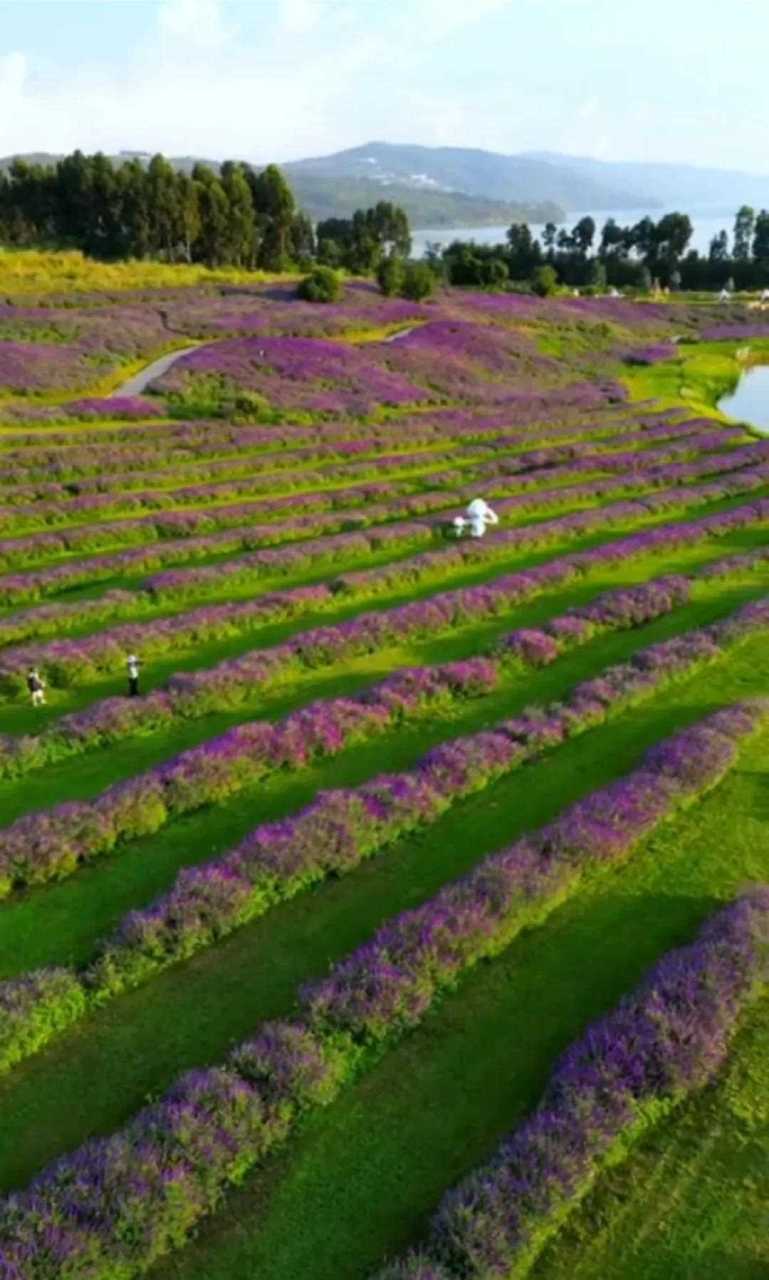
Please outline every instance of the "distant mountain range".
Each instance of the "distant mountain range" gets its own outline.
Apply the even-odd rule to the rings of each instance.
[[[705,206],[732,213],[743,203],[769,208],[769,176],[673,164],[604,161],[547,152],[508,155],[479,149],[406,145],[373,142],[325,156],[288,162],[281,165],[301,204],[315,219],[348,215],[383,198],[404,206],[415,229],[507,225],[514,221],[561,222],[574,212],[655,209],[688,211]],[[32,154],[22,157],[36,163],[54,163],[60,156],[45,154]],[[196,157],[172,157],[172,163],[188,171],[195,163]],[[112,159],[149,158],[144,152],[122,152]],[[0,161],[0,168],[8,166],[12,156]]]
[[[635,195],[634,205],[649,203],[643,193],[655,203],[664,205],[666,210],[676,209],[683,212],[696,206],[721,207],[735,212],[742,203],[761,208],[769,206],[769,175],[680,164],[645,162],[611,162],[550,152],[534,152],[528,157],[580,178],[620,187]],[[632,204],[617,204],[618,208],[632,208]]]
[[[311,209],[322,192],[336,192],[345,200],[349,184],[373,184],[407,206],[418,196],[464,196],[469,200],[502,201],[525,207],[555,205],[568,214],[580,211],[599,213],[614,210],[678,210],[683,212],[712,208],[714,212],[735,212],[742,203],[769,208],[769,176],[686,165],[632,162],[610,162],[549,152],[508,155],[478,149],[371,143],[323,157],[290,162],[282,166],[302,201]],[[489,221],[488,217],[473,218],[470,203],[455,208],[463,222],[429,222],[420,215],[412,217],[413,226],[474,225]],[[564,220],[550,212],[544,217],[531,215],[527,221]]]
[[[328,156],[291,162],[281,166],[294,187],[310,203],[316,189],[334,184],[359,183],[374,184],[381,190],[405,189],[413,193],[462,194],[473,199],[493,200],[521,205],[554,205],[565,212],[578,209],[609,209],[631,204],[653,204],[648,192],[642,195],[621,184],[584,175],[554,161],[523,156],[510,156],[482,150],[444,147],[438,148],[374,142]]]

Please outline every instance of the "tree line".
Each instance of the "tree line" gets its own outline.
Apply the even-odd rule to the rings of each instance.
[[[134,157],[119,163],[100,153],[88,156],[77,150],[54,164],[34,164],[17,158],[0,176],[0,242],[15,246],[74,248],[102,259],[147,258],[281,272],[293,268],[320,271],[314,283],[321,292],[334,291],[329,273],[342,268],[356,275],[376,275],[384,292],[426,293],[432,278],[460,286],[503,287],[526,282],[543,292],[560,285],[600,290],[607,287],[650,289],[655,285],[694,290],[769,286],[769,211],[742,206],[735,217],[731,240],[725,229],[714,237],[705,255],[689,247],[693,228],[688,215],[676,211],[623,226],[609,217],[599,232],[593,217],[583,217],[569,230],[548,222],[538,240],[524,221],[512,224],[502,245],[455,241],[443,250],[432,245],[423,264],[406,266],[411,250],[410,226],[404,209],[384,200],[347,218],[329,217],[316,226],[298,206],[287,180],[275,164],[259,170],[241,162],[227,161],[217,168],[198,162],[189,173],[176,168],[159,153],[146,164]]]
[[[408,218],[403,210],[385,200],[348,218],[330,218],[319,224],[316,232],[310,217],[298,207],[291,188],[278,167],[272,164],[260,171],[242,162],[225,161],[217,170],[198,162],[189,173],[177,169],[158,153],[146,165],[136,158],[116,163],[101,153],[89,155],[76,151],[50,166],[17,159],[0,176],[0,241],[10,245],[80,249],[90,256],[103,259],[155,258],[173,262],[200,262],[212,267],[228,265],[279,271],[316,262],[360,274],[374,273],[383,257],[392,254],[407,257],[411,246]]]
[[[525,222],[511,225],[504,244],[488,245],[455,241],[442,251],[435,245],[428,250],[428,260],[451,284],[499,288],[509,282],[528,282],[600,289],[610,286],[649,290],[655,285],[692,290],[760,288],[769,285],[769,211],[742,206],[735,216],[731,245],[725,229],[712,239],[707,255],[689,247],[694,228],[688,215],[677,212],[666,213],[657,221],[647,216],[632,225],[622,226],[609,217],[599,233],[593,217],[582,217],[570,231],[547,222],[538,240]]]
[[[196,164],[189,174],[175,169],[162,155],[156,155],[146,166],[136,159],[116,164],[102,154],[87,156],[77,151],[52,165],[31,164],[17,158],[0,178],[0,238],[9,245],[77,248],[94,257],[106,259],[145,258],[280,270],[291,261],[314,253],[313,222],[296,207],[294,196],[279,169],[272,164],[258,173],[249,166],[227,160],[217,172],[205,164]]]

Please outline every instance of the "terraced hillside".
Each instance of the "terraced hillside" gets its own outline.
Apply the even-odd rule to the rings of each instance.
[[[353,284],[339,305],[297,303],[286,285],[218,286],[11,297],[0,310],[0,1210],[0,1280],[366,1280],[491,1280],[495,1277],[750,1280],[767,1274],[769,935],[769,443],[709,407],[743,360],[769,352],[769,329],[740,307],[454,293],[414,306]],[[452,519],[480,494],[501,518],[482,538],[456,538]],[[120,390],[144,365],[180,351],[138,397]],[[139,697],[128,697],[128,655],[139,658]],[[46,702],[31,706],[28,672],[40,672]]]

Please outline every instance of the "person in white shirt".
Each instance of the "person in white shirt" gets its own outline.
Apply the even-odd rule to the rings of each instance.
[[[139,696],[139,658],[134,654],[130,654],[127,659],[128,687],[129,696]]]
[[[474,537],[483,537],[487,524],[499,524],[499,518],[483,499],[478,498],[471,501],[467,508],[467,519],[470,525],[470,534]]]

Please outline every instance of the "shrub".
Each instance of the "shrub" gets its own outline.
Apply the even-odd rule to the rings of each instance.
[[[405,265],[401,259],[395,256],[385,257],[381,262],[377,270],[377,280],[382,293],[389,297],[398,295],[402,292],[405,280]]]
[[[225,415],[236,394],[236,388],[221,374],[192,374],[185,377],[184,385],[181,389],[169,392],[167,399],[167,410],[170,417],[184,420],[197,419],[208,419]]]
[[[342,284],[339,274],[330,267],[318,265],[306,276],[300,282],[297,289],[297,296],[306,301],[318,303],[331,303],[340,299],[342,292]]]
[[[400,292],[403,297],[416,302],[422,301],[431,296],[434,290],[435,278],[429,266],[421,261],[406,264],[403,281]]]
[[[546,297],[554,294],[557,288],[558,280],[556,272],[554,268],[547,263],[536,268],[532,275],[531,279],[533,291],[541,297]]]

